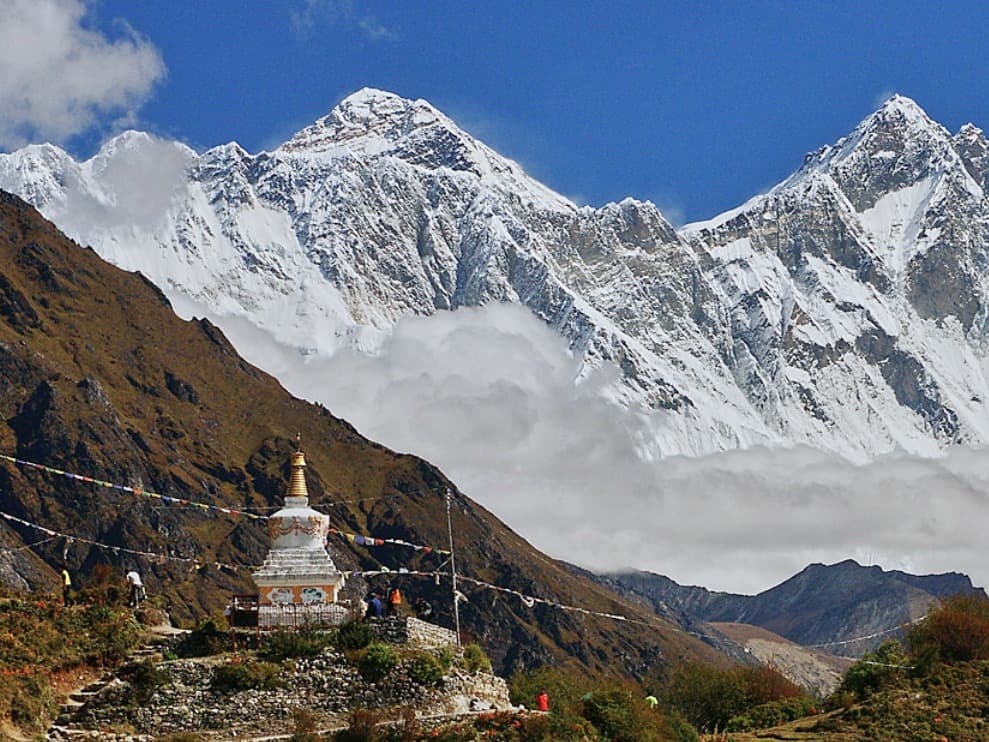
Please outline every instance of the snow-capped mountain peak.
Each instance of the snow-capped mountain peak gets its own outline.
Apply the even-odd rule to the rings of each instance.
[[[433,168],[447,167],[453,170],[469,170],[481,175],[498,168],[500,158],[491,158],[477,142],[425,100],[409,100],[391,93],[371,88],[364,88],[341,101],[330,113],[296,134],[278,149],[283,152],[309,155],[320,154],[335,156],[356,154],[397,156],[411,163]]]
[[[895,449],[931,454],[955,442],[989,442],[989,278],[989,207],[985,194],[988,144],[974,125],[952,136],[907,97],[893,96],[848,135],[810,155],[799,170],[771,191],[713,219],[675,231],[652,204],[628,199],[596,209],[576,206],[467,133],[431,104],[368,88],[357,92],[272,152],[251,154],[233,142],[197,155],[183,146],[128,131],[81,165],[54,147],[29,148],[0,158],[0,185],[29,199],[76,238],[127,269],[140,269],[175,297],[189,296],[219,316],[240,317],[309,353],[332,353],[345,343],[371,350],[403,317],[496,302],[521,304],[565,337],[586,371],[608,363],[620,369],[621,383],[608,388],[608,397],[641,410],[653,436],[640,446],[648,455],[695,454],[756,444],[811,444],[861,459]],[[143,172],[156,175],[140,189],[129,188]]]

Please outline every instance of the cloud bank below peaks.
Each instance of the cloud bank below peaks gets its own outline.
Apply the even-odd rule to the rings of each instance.
[[[984,561],[985,524],[989,522],[989,479],[982,452],[959,448],[940,460],[893,455],[860,467],[834,455],[806,448],[733,451],[700,458],[675,457],[644,461],[637,443],[663,422],[610,404],[602,394],[618,377],[613,370],[594,371],[577,385],[579,362],[570,355],[561,339],[524,309],[504,304],[402,320],[373,356],[346,349],[329,358],[302,358],[244,320],[216,319],[245,357],[278,377],[292,393],[324,404],[375,441],[431,460],[471,496],[548,554],[600,571],[632,567],[668,575],[679,582],[738,592],[757,592],[778,583],[812,562],[832,563],[847,558],[915,572],[966,571],[978,584],[989,585],[989,570]]]

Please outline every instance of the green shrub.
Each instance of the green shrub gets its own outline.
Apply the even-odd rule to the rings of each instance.
[[[462,650],[462,659],[463,667],[469,672],[485,672],[490,673],[492,670],[491,662],[483,648],[475,642],[464,646]]]
[[[908,663],[901,644],[895,640],[889,640],[874,651],[865,653],[862,658],[849,668],[836,692],[851,692],[859,702],[896,679],[904,677],[904,668]]]
[[[140,641],[142,630],[129,611],[98,605],[87,606],[83,614],[83,635],[87,649],[87,660],[91,662],[106,662],[115,663],[125,658],[128,654]],[[70,621],[72,616],[71,611],[69,615]]]
[[[330,636],[324,632],[305,630],[294,631],[288,630],[276,630],[265,637],[258,652],[260,658],[274,662],[281,662],[287,659],[304,658],[311,658],[320,655],[330,643]]]
[[[444,646],[437,651],[437,658],[443,668],[444,674],[449,671],[452,666],[456,656],[452,647]]]
[[[395,668],[398,663],[398,657],[395,651],[391,646],[379,642],[375,642],[368,645],[361,653],[358,659],[358,670],[365,679],[374,682],[380,680]]]
[[[211,687],[214,691],[225,692],[235,692],[252,689],[262,689],[269,690],[279,688],[282,684],[278,678],[280,667],[275,663],[247,661],[249,662],[232,662],[217,666],[214,670]]]
[[[219,654],[229,650],[230,642],[226,622],[217,618],[209,618],[183,637],[174,647],[174,653],[180,657],[199,657]]]
[[[666,711],[664,714],[669,732],[670,739],[674,742],[699,742],[700,738],[697,732],[683,716],[678,711]]]
[[[48,673],[82,665],[114,665],[140,642],[142,631],[130,611],[103,606],[75,607],[67,609],[57,602],[18,599],[3,599],[0,606],[0,718],[5,718],[27,730],[36,731],[44,728],[59,706],[49,682]]]
[[[130,705],[145,705],[152,697],[157,689],[167,684],[170,680],[168,673],[158,669],[154,662],[148,660],[125,667],[120,673],[120,677],[131,685],[129,700]]]
[[[676,667],[665,681],[657,694],[663,706],[678,710],[698,731],[707,732],[723,728],[729,719],[745,710],[746,705],[745,692],[737,677],[729,671],[702,663],[692,662]]]
[[[363,649],[376,640],[376,634],[369,624],[360,621],[353,621],[339,627],[336,634],[335,640],[337,648],[343,651]]]
[[[780,699],[801,696],[803,690],[769,667],[734,667],[725,669],[701,663],[694,662],[678,666],[664,679],[657,694],[665,708],[676,710],[699,731],[706,732],[725,728],[729,720],[756,706]]]
[[[725,731],[740,732],[772,727],[817,713],[816,702],[808,696],[781,699],[762,704],[749,709],[742,714],[731,718],[725,727]]]
[[[428,686],[438,685],[442,681],[444,674],[444,669],[439,659],[430,652],[420,652],[409,660],[408,673],[409,677],[419,685]]]
[[[9,715],[12,722],[19,727],[36,730],[43,729],[45,719],[50,718],[57,705],[53,690],[43,676],[36,676],[32,675],[17,679],[21,681],[14,685],[9,704]]]
[[[670,730],[664,717],[647,706],[644,700],[644,695],[638,687],[630,685],[613,686],[595,690],[583,703],[583,715],[594,727],[603,738],[617,742],[649,742],[668,738]]]

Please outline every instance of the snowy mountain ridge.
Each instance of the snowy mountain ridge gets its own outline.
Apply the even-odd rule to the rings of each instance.
[[[989,442],[989,388],[986,371],[989,146],[981,129],[966,125],[953,137],[909,99],[896,95],[846,137],[807,156],[801,168],[769,192],[707,222],[690,224],[677,232],[651,203],[628,199],[596,209],[575,206],[463,131],[430,104],[364,88],[273,151],[251,154],[231,142],[198,155],[183,145],[128,131],[81,164],[49,144],[0,155],[0,187],[20,194],[76,239],[122,267],[143,272],[173,296],[188,296],[218,315],[245,318],[272,335],[311,354],[331,354],[345,344],[373,350],[401,317],[502,301],[523,305],[563,336],[587,369],[613,363],[622,373],[610,394],[648,420],[652,439],[642,442],[645,456],[694,455],[757,444],[808,444],[861,460],[896,449],[931,455],[952,444]]]

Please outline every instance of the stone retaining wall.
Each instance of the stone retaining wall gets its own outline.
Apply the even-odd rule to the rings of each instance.
[[[378,682],[366,681],[341,653],[329,649],[318,657],[286,663],[279,674],[280,689],[219,692],[211,689],[214,671],[219,664],[248,661],[232,655],[208,658],[175,660],[154,665],[162,681],[154,686],[148,699],[135,705],[135,688],[124,680],[114,680],[81,710],[73,727],[100,730],[131,728],[139,735],[154,737],[200,729],[204,739],[229,739],[231,735],[290,734],[295,726],[294,715],[299,709],[309,712],[319,726],[345,725],[349,712],[355,708],[382,709],[395,718],[402,707],[411,707],[421,717],[511,708],[505,680],[485,673],[465,673],[455,668],[435,686],[422,686],[409,677],[410,660],[401,661],[399,666]],[[391,618],[386,625],[410,625],[406,622]]]
[[[386,617],[369,619],[368,623],[372,628],[379,640],[387,643],[422,648],[430,648],[453,647],[457,645],[456,633],[451,630],[413,617],[399,616]]]

